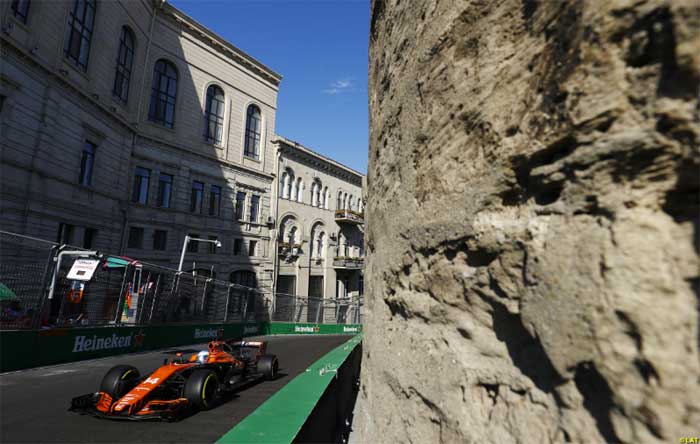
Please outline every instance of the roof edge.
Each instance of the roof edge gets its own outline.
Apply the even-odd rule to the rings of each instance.
[[[273,83],[278,86],[283,77],[278,73],[231,43],[194,19],[167,1],[163,0],[162,7],[164,11],[172,14],[176,20],[178,19],[188,24],[202,36],[206,36],[211,42],[213,46],[220,46],[227,49],[248,64],[252,68],[256,69],[266,76]]]
[[[305,153],[318,158],[328,163],[345,171],[358,176],[362,179],[367,176],[366,175],[343,164],[313,150],[295,141],[280,135],[275,134],[272,143],[282,143],[300,150]]]

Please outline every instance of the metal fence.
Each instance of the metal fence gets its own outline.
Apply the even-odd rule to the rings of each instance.
[[[360,297],[340,300],[311,298],[280,294],[272,295],[269,287],[253,288],[126,258],[92,252],[76,247],[57,244],[0,230],[0,329],[19,329],[127,324],[218,323],[249,321],[274,321],[328,323],[360,323],[362,318]],[[83,282],[66,278],[76,258],[99,260],[99,264],[90,280]]]
[[[355,323],[362,323],[362,312],[363,302],[360,296],[337,299],[318,298],[276,293],[271,316],[271,321],[284,322],[301,322],[334,324]]]

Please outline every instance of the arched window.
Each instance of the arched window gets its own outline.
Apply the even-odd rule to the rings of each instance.
[[[113,89],[113,95],[125,103],[127,102],[129,90],[131,73],[133,64],[134,46],[134,39],[132,31],[126,26],[122,26],[116,64],[116,71]]]
[[[343,257],[347,256],[347,239],[344,233],[340,231],[338,238],[339,239],[337,248],[337,252],[336,256]]]
[[[205,137],[206,141],[220,145],[222,142],[225,102],[224,92],[221,88],[215,85],[210,85],[207,89],[206,97],[205,116]]]
[[[289,176],[287,172],[285,170],[281,175],[279,183],[280,188],[279,193],[279,194],[281,198],[285,198],[285,191],[289,180]]]
[[[297,244],[297,230],[296,226],[292,226],[289,230],[288,235],[288,242],[291,246]]]
[[[319,181],[317,189],[318,197],[317,199],[318,205],[321,208],[325,207],[325,194],[323,191],[321,183]]]
[[[162,125],[168,128],[173,128],[174,122],[174,114],[177,90],[178,74],[173,64],[165,60],[161,59],[156,62],[153,75],[151,99],[149,110],[149,120]]]
[[[324,237],[325,239],[324,227],[322,223],[317,223],[313,228],[311,234],[311,238],[310,253],[313,258],[319,258],[323,257],[324,245]]]
[[[320,258],[323,257],[325,237],[325,233],[324,232],[320,232],[318,237],[317,246],[317,252],[316,256]]]
[[[294,200],[295,198],[294,194],[295,190],[295,175],[291,169],[287,168],[283,174],[284,181],[283,184],[283,190],[282,197],[288,199]]]
[[[64,53],[67,59],[86,71],[88,62],[93,28],[96,4],[95,0],[76,0],[70,13],[68,21],[68,26],[64,49]]]
[[[336,210],[339,210],[343,209],[342,197],[343,195],[342,191],[339,191],[338,194],[337,205]]]
[[[326,209],[330,209],[331,193],[328,187],[325,187],[325,197],[324,204],[325,202],[324,208]]]
[[[297,178],[297,195],[295,200],[299,202],[303,202],[303,192],[304,186],[303,181],[301,177]]]
[[[312,206],[316,206],[323,207],[324,203],[323,202],[323,194],[321,181],[319,179],[315,179],[312,186]]]
[[[250,105],[247,110],[245,136],[245,140],[244,155],[250,157],[257,159],[259,158],[262,125],[261,124],[261,113],[259,108],[254,105]]]
[[[348,209],[348,194],[346,193],[344,193],[343,198],[343,202],[342,209]]]

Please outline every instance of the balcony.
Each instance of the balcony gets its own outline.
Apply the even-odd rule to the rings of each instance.
[[[344,257],[335,257],[333,261],[333,267],[337,269],[360,269],[364,268],[364,257]]]
[[[338,223],[347,223],[359,225],[364,224],[364,214],[351,210],[345,209],[343,210],[335,210],[335,221]]]
[[[278,245],[280,255],[287,257],[298,257],[301,253],[301,244],[292,244],[285,242],[280,242]]]

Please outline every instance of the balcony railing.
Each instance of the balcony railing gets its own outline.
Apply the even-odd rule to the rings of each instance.
[[[279,242],[278,246],[280,254],[287,256],[293,257],[298,256],[301,252],[301,244],[291,244],[287,242]]]
[[[360,257],[335,257],[333,261],[333,267],[335,268],[356,269],[360,269],[364,268],[364,258]]]
[[[345,209],[341,210],[335,210],[335,218],[336,222],[343,222],[357,224],[364,224],[364,214],[352,210]]]

